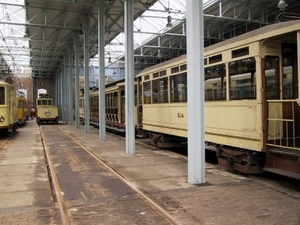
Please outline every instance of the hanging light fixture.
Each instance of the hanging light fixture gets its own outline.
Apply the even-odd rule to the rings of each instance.
[[[84,33],[82,29],[79,29],[78,32],[78,37],[81,39],[85,38],[84,37]]]
[[[29,29],[27,25],[25,28],[25,32],[23,38],[26,39],[30,38],[29,33]]]
[[[285,1],[286,0],[280,0],[277,6],[281,11],[284,11],[285,9],[288,5]]]
[[[161,49],[159,47],[157,57],[160,58],[162,58],[162,55],[160,51]]]
[[[169,28],[173,26],[171,22],[172,20],[172,18],[170,14],[167,16],[167,22],[166,27],[170,27]]]
[[[173,26],[171,22],[172,22],[172,18],[170,14],[170,3],[168,0],[168,5],[167,12],[168,10],[167,22],[166,27],[170,28],[171,27]]]

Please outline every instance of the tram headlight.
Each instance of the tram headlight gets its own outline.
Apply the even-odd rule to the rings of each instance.
[[[52,113],[48,110],[45,110],[45,114],[44,112],[45,116],[49,117],[51,114]]]
[[[0,121],[2,124],[5,120],[5,117],[4,116],[0,116]]]

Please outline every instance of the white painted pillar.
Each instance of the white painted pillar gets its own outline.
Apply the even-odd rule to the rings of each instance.
[[[135,154],[135,144],[134,109],[134,66],[133,31],[133,0],[126,0],[124,3],[125,10],[124,8],[125,16],[124,14],[125,32],[125,110],[126,132],[126,154]]]
[[[300,93],[300,80],[299,76],[300,72],[300,31],[297,31],[297,59],[298,75],[298,95],[299,97]],[[298,97],[298,104],[300,105],[300,98]]]
[[[186,17],[187,25],[187,51],[188,87],[187,85],[188,93],[188,183],[194,184],[205,183],[205,161],[204,128],[204,37],[203,33],[204,29],[203,18],[203,2],[198,0],[187,0],[187,19]]]
[[[63,106],[62,104],[63,111],[62,115],[63,119],[66,123],[68,122],[67,113],[67,86],[68,88],[67,83],[67,58],[65,54],[64,56],[63,79]]]
[[[89,125],[90,118],[90,112],[89,93],[89,62],[90,58],[89,53],[89,17],[90,16],[86,15],[84,17],[84,73],[85,79],[84,84],[84,92],[85,102],[84,100],[85,106],[85,133],[90,133],[90,123]]]
[[[69,55],[68,53],[69,59],[69,64],[68,69],[69,67],[68,81],[69,85],[67,91],[68,89],[68,109],[69,125],[73,125],[73,101],[74,103],[73,94],[73,84],[72,61],[72,56],[73,54],[72,47],[70,44],[69,51]]]
[[[102,141],[106,141],[106,123],[105,116],[106,112],[105,107],[105,61],[104,48],[105,42],[104,38],[105,34],[105,18],[104,1],[100,0],[98,0],[99,7],[98,10],[98,44],[99,66],[99,79],[98,83],[99,89],[99,110],[98,108],[99,116],[99,140]]]
[[[79,73],[79,37],[76,37],[75,40],[75,89],[74,87],[75,91],[75,128],[78,129],[80,128],[79,108]]]

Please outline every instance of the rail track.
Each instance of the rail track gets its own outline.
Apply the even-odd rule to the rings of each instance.
[[[145,193],[140,189],[133,184],[112,168],[91,151],[85,147],[77,140],[69,134],[59,127],[56,127],[71,139],[79,146],[90,155],[99,163],[109,170],[112,173],[116,176],[130,188],[145,202],[155,211],[157,212],[172,224],[176,225],[180,225],[183,223],[177,219],[153,200]],[[58,208],[61,220],[63,225],[67,225],[70,224],[70,219],[68,213],[68,208],[64,200],[63,193],[61,189],[55,172],[53,163],[51,162],[51,158],[48,149],[43,133],[40,127],[40,131],[44,148],[45,154],[49,175],[50,182],[52,187],[52,191],[54,196],[54,198],[57,203]]]
[[[3,145],[4,147],[6,143],[10,140],[12,136],[0,136],[0,152],[3,147]]]

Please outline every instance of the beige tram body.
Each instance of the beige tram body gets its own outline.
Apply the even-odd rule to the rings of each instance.
[[[50,94],[40,94],[38,98],[36,100],[36,122],[39,124],[46,123],[50,123],[57,124],[59,119],[58,116],[58,107],[53,104],[53,99],[48,95]]]
[[[18,124],[20,125],[24,125],[26,122],[28,118],[28,107],[27,98],[26,100],[25,96],[19,94],[18,99]]]
[[[265,165],[264,169],[273,172],[300,179],[300,150],[297,137],[300,133],[299,116],[299,100],[298,96],[300,85],[299,76],[300,60],[300,29],[299,20],[270,25],[205,48],[204,57],[204,73],[192,74],[198,76],[203,76],[205,80],[205,111],[205,142],[217,146],[219,156],[223,165],[246,172],[252,173],[261,172],[261,169],[251,169],[250,163],[256,166]],[[150,142],[159,146],[168,146],[168,135],[187,138],[188,134],[187,115],[187,80],[181,77],[177,80],[176,76],[186,76],[187,72],[186,56],[182,56],[145,69],[137,75],[138,81],[143,87],[142,93],[149,93],[143,96],[143,129],[150,133]],[[260,156],[250,162],[250,158],[254,157],[254,152],[261,153],[268,156],[266,162],[261,161]],[[282,160],[287,160],[290,166],[283,165]]]
[[[8,135],[9,135],[17,130],[18,126],[18,108],[17,93],[13,86],[10,84],[6,82],[2,81],[0,81],[0,132],[4,133]]]
[[[125,80],[121,80],[113,83],[106,84],[105,89],[105,112],[106,128],[120,133],[124,133],[126,124],[125,119]],[[98,110],[99,106],[99,91],[98,89],[91,92],[89,96],[90,96],[90,123],[93,125],[98,126],[99,122],[99,114]],[[135,126],[138,133],[141,123],[141,115],[139,112],[139,107],[137,103],[137,86],[135,82],[135,104],[134,108],[135,122]]]

